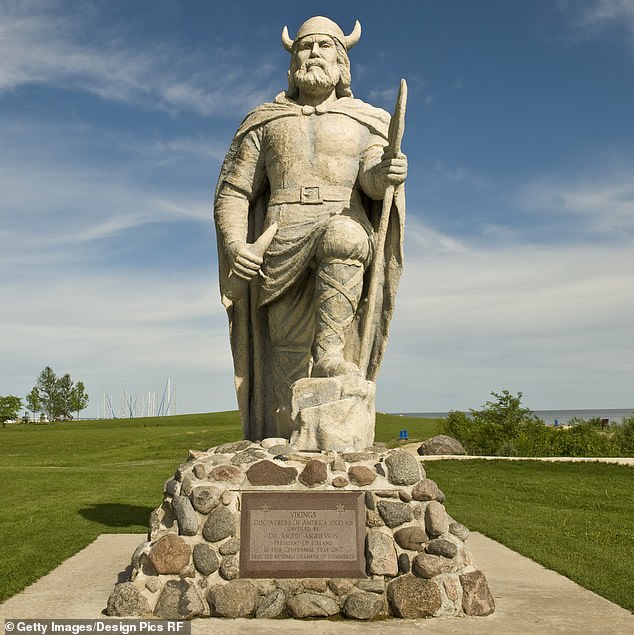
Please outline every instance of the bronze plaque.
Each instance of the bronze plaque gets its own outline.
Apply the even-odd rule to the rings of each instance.
[[[241,521],[240,577],[253,578],[277,578],[366,577],[365,548],[365,509],[363,492],[244,492],[242,496]]]

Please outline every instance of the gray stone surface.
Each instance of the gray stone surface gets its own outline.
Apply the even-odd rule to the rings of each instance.
[[[467,527],[460,523],[455,522],[451,522],[449,526],[449,532],[463,541],[466,541],[469,535],[469,531]]]
[[[409,504],[398,501],[386,500],[382,500],[377,503],[377,508],[386,525],[391,528],[397,527],[409,521],[413,520],[412,510]]]
[[[466,454],[465,450],[459,441],[452,437],[445,435],[437,435],[423,442],[418,449],[418,454],[423,455],[462,455]]]
[[[435,537],[448,532],[449,528],[449,518],[443,505],[437,501],[429,501],[425,510],[425,526],[427,534],[431,537]]]
[[[149,605],[147,599],[140,592],[135,585],[130,582],[125,582],[116,584],[107,602],[107,614],[111,616],[140,616],[149,613]]]
[[[213,615],[228,618],[235,618],[251,616],[255,612],[258,595],[256,587],[250,581],[244,580],[235,580],[225,585],[218,585],[211,589],[208,595],[209,606]]]
[[[237,466],[241,465],[250,464],[258,460],[266,458],[268,452],[254,448],[249,448],[245,450],[234,455],[231,460],[231,464]]]
[[[373,529],[368,531],[366,539],[366,552],[368,572],[375,575],[395,576],[398,572],[397,555],[393,539],[388,533],[378,529]]]
[[[296,594],[289,599],[287,604],[290,615],[295,618],[328,617],[335,615],[339,612],[340,608],[338,603],[332,598],[314,593],[308,592]]]
[[[220,563],[216,550],[210,545],[199,543],[193,547],[193,563],[196,569],[203,575],[209,575],[218,570]]]
[[[280,616],[284,610],[286,605],[286,597],[284,592],[281,588],[276,588],[264,597],[260,599],[256,609],[255,618],[271,619]]]
[[[397,543],[402,549],[414,551],[421,551],[426,543],[428,542],[428,538],[423,528],[419,526],[409,526],[397,530],[394,534],[394,537]]]
[[[432,540],[426,545],[425,550],[429,554],[441,556],[451,559],[456,555],[458,548],[456,544],[444,538],[437,538]]]
[[[439,556],[426,553],[418,553],[412,561],[412,572],[419,577],[429,579],[434,577],[448,570],[450,566],[450,561]]]
[[[207,485],[194,486],[190,495],[190,499],[195,510],[203,514],[207,514],[218,505],[222,493],[220,489],[214,486]]]
[[[411,493],[414,500],[421,501],[427,501],[436,500],[439,492],[439,489],[436,483],[430,479],[424,478],[414,486]]]
[[[154,613],[158,618],[173,620],[189,620],[201,615],[205,612],[205,605],[195,586],[186,581],[182,580],[170,580],[166,582],[162,590],[155,608]]]
[[[359,591],[349,595],[343,604],[342,611],[348,618],[363,620],[369,620],[377,618],[381,612],[384,606],[384,598],[374,593]]]
[[[421,472],[419,462],[414,456],[407,452],[400,451],[388,456],[385,460],[385,464],[388,470],[387,475],[389,482],[395,485],[411,485],[418,482],[421,477]]]
[[[191,536],[195,535],[198,531],[198,518],[189,498],[185,496],[179,495],[172,500],[172,504],[178,525],[180,535]]]
[[[218,507],[209,514],[203,527],[202,534],[205,540],[209,542],[216,542],[235,535],[236,531],[236,515],[226,507]]]
[[[226,556],[223,560],[220,566],[219,571],[222,578],[229,581],[234,580],[239,577],[239,562],[237,556]]]
[[[224,453],[228,454],[231,453],[243,451],[252,445],[252,442],[248,440],[241,440],[239,441],[231,442],[220,445],[215,449],[215,453],[219,454]]]
[[[240,549],[240,539],[234,536],[219,545],[218,550],[221,555],[234,555],[238,553]]]
[[[393,612],[397,617],[408,618],[431,617],[441,606],[442,599],[439,588],[433,581],[419,578],[411,575],[405,575],[392,580],[388,586],[387,594],[389,603]]]

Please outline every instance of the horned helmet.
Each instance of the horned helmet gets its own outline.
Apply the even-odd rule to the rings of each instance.
[[[352,32],[347,37],[343,32],[341,28],[333,21],[326,17],[320,16],[316,16],[309,19],[302,24],[299,29],[294,40],[290,38],[287,26],[284,26],[281,37],[284,48],[291,54],[294,42],[308,35],[327,35],[337,40],[347,51],[354,47],[359,41],[361,34],[361,27],[359,21],[356,21]]]

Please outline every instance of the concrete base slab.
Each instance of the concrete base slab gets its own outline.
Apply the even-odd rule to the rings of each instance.
[[[634,634],[634,616],[628,611],[589,591],[478,533],[471,533],[468,543],[478,565],[485,573],[496,602],[496,613],[486,618],[447,618],[420,620],[393,619],[370,623],[347,621],[315,621],[238,619],[232,620],[213,618],[193,620],[192,635],[243,635],[247,633],[256,635],[310,633],[325,635],[414,633],[420,629],[427,635],[565,634],[606,635]],[[53,618],[103,618],[107,599],[115,582],[124,578],[131,554],[144,539],[144,535],[103,535],[85,549],[63,563],[51,573],[0,605],[0,619]]]

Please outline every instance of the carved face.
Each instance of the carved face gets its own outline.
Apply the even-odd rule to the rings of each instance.
[[[329,36],[317,34],[304,37],[299,41],[293,54],[292,69],[296,85],[301,89],[311,92],[318,90],[330,90],[336,86],[340,78],[340,72],[337,48],[333,39]]]

